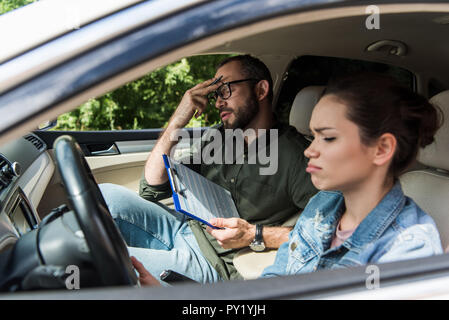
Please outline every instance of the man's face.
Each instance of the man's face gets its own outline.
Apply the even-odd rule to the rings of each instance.
[[[219,110],[221,119],[225,129],[235,129],[239,128],[244,130],[248,127],[259,111],[259,105],[250,81],[231,84],[230,83],[232,96],[225,100],[218,96],[215,106]],[[229,82],[248,78],[242,74],[240,70],[240,62],[236,61],[232,61],[219,68],[215,74],[215,78],[223,76],[220,82],[221,83]]]

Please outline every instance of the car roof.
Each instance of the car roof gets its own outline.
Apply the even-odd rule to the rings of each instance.
[[[444,64],[444,55],[435,52],[447,52],[447,43],[439,40],[445,37],[448,3],[409,4],[402,0],[390,0],[378,7],[383,11],[381,30],[365,31],[366,3],[349,0],[298,0],[280,1],[240,0],[218,1],[196,0],[151,0],[138,3],[50,40],[21,54],[0,65],[0,100],[5,118],[0,127],[0,144],[6,137],[7,128],[12,129],[11,134],[18,132],[17,119],[25,119],[33,113],[39,116],[34,122],[47,120],[95,96],[106,92],[184,56],[214,53],[250,53],[263,60],[274,74],[275,88],[279,88],[288,65],[294,57],[309,54],[331,56],[388,63],[407,69],[416,74],[437,79],[446,87],[449,82],[447,74],[440,66]],[[410,55],[403,57],[385,54],[385,50],[376,52],[369,52],[364,48],[378,39],[400,39],[410,45]],[[425,91],[426,80],[417,82],[421,93]],[[345,41],[347,34],[352,34],[351,41]],[[14,112],[19,104],[21,113]],[[255,2],[265,4],[254,7]],[[132,45],[135,50],[130,54]],[[257,44],[263,44],[262,50]]]
[[[103,0],[99,1],[83,0],[42,0],[4,14],[0,16],[0,41],[2,44],[0,48],[0,63],[23,52],[80,27],[122,9],[143,1],[144,0]]]

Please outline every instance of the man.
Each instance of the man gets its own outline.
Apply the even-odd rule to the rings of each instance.
[[[316,192],[305,169],[308,163],[302,154],[309,144],[294,128],[277,122],[272,111],[272,80],[268,68],[259,60],[248,55],[230,57],[219,65],[214,78],[197,85],[186,92],[148,158],[140,185],[140,197],[114,185],[102,185],[101,188],[113,216],[130,248],[130,254],[143,263],[132,261],[141,275],[147,275],[145,268],[156,277],[165,269],[171,269],[199,282],[209,282],[241,278],[232,263],[233,256],[240,250],[249,246],[256,251],[262,248],[277,248],[287,240],[291,228],[279,226],[287,219],[304,208],[311,196]],[[240,130],[255,132],[253,136],[245,136],[245,153],[243,158],[247,160],[250,146],[262,139],[264,130],[277,130],[277,139],[266,143],[265,149],[270,150],[277,163],[275,172],[260,174],[264,165],[259,161],[254,164],[239,161],[189,166],[205,177],[230,191],[241,218],[214,219],[209,223],[221,229],[213,229],[172,210],[156,202],[172,195],[162,155],[169,154],[177,142],[173,137],[177,130],[184,128],[194,115],[198,116],[206,109],[209,96],[213,96],[223,122],[213,130],[223,133],[227,130]],[[212,141],[203,137],[201,146],[206,146]],[[257,154],[263,151],[258,144]],[[227,141],[222,140],[223,147]]]

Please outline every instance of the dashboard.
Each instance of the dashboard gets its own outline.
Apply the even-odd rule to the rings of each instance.
[[[30,231],[37,228],[40,222],[40,218],[36,209],[53,174],[55,169],[54,163],[47,151],[47,148],[44,142],[34,134],[29,134],[0,147],[0,253],[12,247],[18,239]]]
[[[51,154],[43,140],[34,134],[30,134],[0,147],[0,291],[12,292],[45,289],[66,289],[67,267],[72,266],[79,268],[79,279],[81,287],[94,287],[104,285],[135,284],[137,280],[126,247],[111,218],[105,223],[102,217],[104,207],[96,207],[97,201],[92,201],[100,191],[96,189],[92,192],[93,181],[88,180],[88,192],[84,193],[90,197],[82,199],[78,204],[89,204],[80,212],[87,212],[87,225],[93,219],[93,229],[87,228],[93,235],[91,244],[81,228],[79,220],[80,216],[67,205],[67,194],[62,198],[53,189],[63,189],[63,176],[55,174],[55,163]],[[60,165],[65,167],[75,177],[79,177],[77,163],[68,161],[61,164],[61,160],[69,150],[55,148],[55,157]],[[62,142],[71,147],[74,140],[66,138]],[[54,200],[66,202],[53,207]],[[96,254],[92,253],[92,248],[97,249]],[[73,181],[65,182],[70,187]],[[101,220],[98,226],[95,217]],[[109,269],[105,274],[104,268]],[[52,208],[48,212],[47,207]]]

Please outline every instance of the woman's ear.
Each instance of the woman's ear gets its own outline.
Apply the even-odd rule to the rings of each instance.
[[[255,91],[257,99],[260,101],[264,99],[268,96],[269,88],[269,84],[267,80],[261,80],[256,84],[255,88]]]
[[[377,141],[376,146],[376,151],[374,155],[374,159],[373,163],[380,166],[390,162],[389,161],[393,158],[397,146],[397,142],[396,138],[393,134],[389,133],[385,133],[379,137]]]

